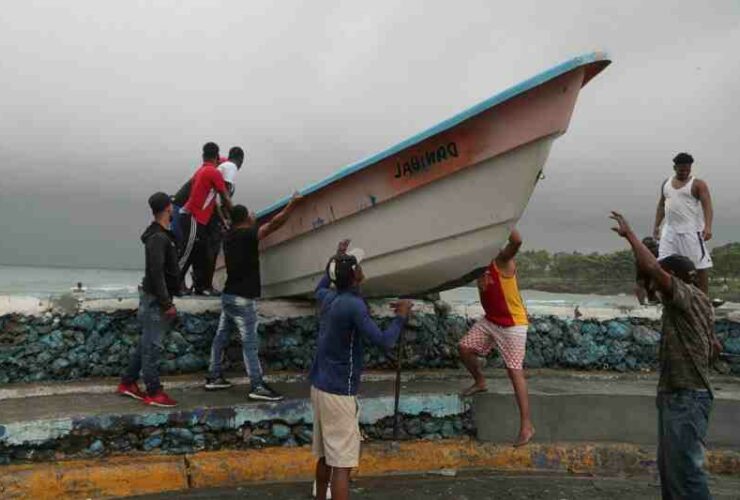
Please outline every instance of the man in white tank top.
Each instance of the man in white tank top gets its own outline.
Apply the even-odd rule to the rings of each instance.
[[[661,188],[661,193],[657,208],[654,229],[654,237],[659,240],[659,260],[674,254],[682,255],[692,260],[697,270],[697,286],[708,295],[708,269],[712,267],[711,254],[705,242],[710,240],[712,236],[713,209],[709,189],[704,181],[691,176],[693,157],[687,153],[680,153],[673,159],[675,175],[664,182]]]

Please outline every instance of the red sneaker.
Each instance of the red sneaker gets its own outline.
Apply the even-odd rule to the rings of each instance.
[[[157,392],[151,395],[147,395],[144,399],[144,403],[148,405],[163,407],[173,407],[177,405],[177,401],[171,398],[160,388]]]
[[[139,400],[144,400],[146,395],[141,391],[136,382],[128,383],[121,382],[118,387],[116,392],[120,395],[127,396]]]

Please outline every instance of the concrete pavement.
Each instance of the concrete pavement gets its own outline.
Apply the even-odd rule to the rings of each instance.
[[[583,500],[608,499],[652,500],[660,496],[659,482],[650,477],[610,478],[537,473],[500,475],[480,471],[462,474],[452,477],[434,475],[373,478],[359,478],[352,482],[351,497],[360,500],[432,500],[436,499],[465,500],[496,498],[511,500],[550,500],[554,499]],[[168,500],[173,499],[202,500],[216,498],[225,500],[236,499],[256,499],[287,500],[310,498],[311,482],[300,482],[245,486],[234,488],[208,489],[135,497],[140,500]],[[733,500],[740,497],[740,479],[714,476],[710,481],[710,488],[716,500]]]

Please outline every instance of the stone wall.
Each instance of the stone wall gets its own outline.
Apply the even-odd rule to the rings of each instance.
[[[83,312],[73,315],[28,316],[13,314],[0,317],[0,383],[75,379],[120,375],[139,337],[139,326],[133,310],[119,310],[111,312]],[[526,366],[532,368],[570,368],[627,371],[656,369],[658,337],[658,323],[647,320],[624,318],[601,322],[593,320],[570,320],[553,317],[533,317],[528,336]],[[457,342],[471,324],[472,319],[440,312],[417,314],[407,327],[404,360],[405,369],[455,368],[459,366]],[[316,318],[310,315],[265,321],[260,324],[261,352],[267,371],[308,370],[315,350]],[[206,368],[210,343],[217,327],[218,313],[208,312],[199,314],[180,313],[176,328],[162,340],[164,349],[161,370],[163,374],[203,372]],[[716,331],[727,352],[740,355],[740,323],[720,319],[716,324]],[[382,350],[371,346],[365,352],[366,368],[388,368],[392,366],[390,359]],[[227,354],[234,368],[241,368],[240,344],[234,334]],[[723,365],[725,371],[740,375],[740,356]],[[496,367],[502,363],[494,353],[491,363]],[[390,319],[382,316],[378,321],[384,326]]]
[[[40,442],[26,442],[15,444],[0,443],[0,466],[13,463],[54,461],[63,459],[141,453],[159,453],[176,454],[229,449],[251,449],[280,446],[293,447],[311,445],[314,428],[310,420],[304,419],[294,422],[283,419],[262,420],[255,422],[246,422],[235,428],[229,425],[227,419],[212,418],[193,421],[184,419],[151,425],[134,424],[121,417],[114,425],[101,426],[99,422],[89,426],[81,426],[65,436]],[[471,410],[455,415],[439,416],[423,413],[416,415],[402,414],[399,430],[399,440],[432,440],[475,435]],[[389,416],[370,423],[361,423],[361,429],[365,441],[393,440],[394,417]]]

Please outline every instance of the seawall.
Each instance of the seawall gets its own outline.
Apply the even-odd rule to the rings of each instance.
[[[118,376],[123,371],[139,337],[140,329],[132,304],[108,304],[106,308],[69,313],[49,312],[40,315],[8,314],[0,316],[0,384]],[[657,321],[644,318],[616,318],[608,320],[576,320],[547,316],[532,316],[529,330],[525,366],[529,368],[561,368],[590,370],[647,371],[656,369],[660,325]],[[317,322],[312,304],[307,302],[266,301],[260,304],[260,352],[267,371],[304,371],[309,368],[314,354]],[[456,344],[476,318],[463,316],[439,304],[419,302],[405,333],[404,368],[410,370],[460,367]],[[207,366],[210,345],[218,324],[218,300],[190,301],[188,307],[182,307],[174,328],[164,339],[161,373],[166,375],[202,372]],[[740,355],[740,323],[729,319],[719,319],[716,323],[716,332],[727,353]],[[366,367],[380,369],[394,366],[389,356],[379,348],[368,346],[365,355]],[[226,369],[241,369],[240,341],[234,333],[227,351]],[[373,316],[383,325],[390,321],[391,313],[386,302],[372,303]],[[724,373],[740,374],[740,356],[719,364]],[[501,359],[494,353],[489,360],[489,366],[501,366]]]

